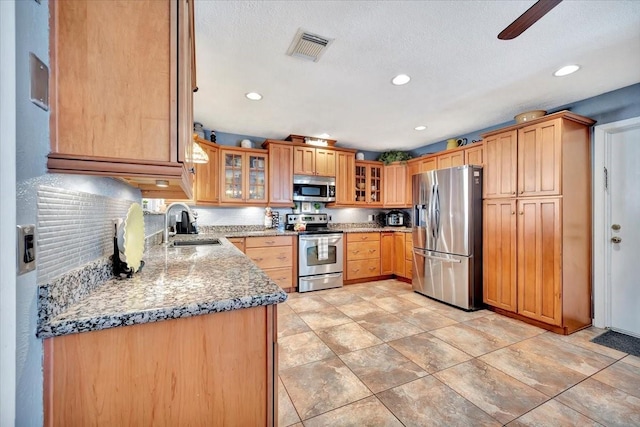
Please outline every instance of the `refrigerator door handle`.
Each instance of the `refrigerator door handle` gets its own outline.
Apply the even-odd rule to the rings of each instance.
[[[458,259],[447,258],[435,256],[433,255],[429,255],[429,251],[421,249],[415,248],[414,247],[414,252],[419,255],[429,259],[435,260],[443,262],[454,263],[461,263],[462,261]]]
[[[434,237],[437,239],[440,235],[440,200],[439,189],[438,184],[434,184],[434,198],[433,203],[434,201],[435,224]]]
[[[436,230],[434,222],[435,220],[435,205],[434,201],[436,185],[432,184],[430,197],[429,200],[429,231],[431,235],[435,240],[436,236]]]

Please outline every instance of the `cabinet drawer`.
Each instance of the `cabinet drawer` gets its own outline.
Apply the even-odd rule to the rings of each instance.
[[[380,241],[380,232],[372,232],[370,233],[346,233],[347,239],[347,243],[356,242]]]
[[[287,266],[289,267],[293,265],[292,258],[292,247],[280,247],[270,248],[266,251],[265,248],[253,248],[247,247],[245,252],[248,257],[261,268],[266,269]]]
[[[273,268],[265,269],[264,271],[269,277],[272,280],[279,286],[283,288],[288,288],[293,287],[293,275],[292,268],[288,267],[289,268]]]
[[[279,246],[292,246],[292,236],[266,236],[264,237],[247,237],[245,242],[246,248],[264,247]]]
[[[405,263],[405,276],[403,276],[410,279],[413,277],[412,272],[413,265],[412,260],[406,260]]]
[[[346,279],[349,280],[378,276],[380,275],[380,263],[379,259],[367,259],[365,260],[361,260],[351,261],[347,262],[347,266]]]
[[[347,254],[346,258],[349,262],[349,260],[354,260],[369,259],[376,258],[379,262],[380,256],[380,241],[370,241],[372,242],[352,243],[347,243]]]

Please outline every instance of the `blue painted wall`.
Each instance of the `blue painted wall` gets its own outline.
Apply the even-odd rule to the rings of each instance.
[[[551,113],[564,110],[569,110],[575,113],[589,117],[597,121],[598,125],[626,119],[633,117],[640,116],[640,83],[569,104],[563,105],[547,111]],[[240,135],[229,133],[216,132],[217,142],[222,145],[239,146],[242,139],[251,139],[254,143],[254,148],[260,148],[260,144],[264,141],[264,137]],[[467,138],[468,143],[477,140],[481,140],[481,134],[486,132],[515,124],[514,120],[492,125],[464,135],[459,136],[459,138]],[[413,157],[418,157],[423,154],[440,152],[446,149],[447,141],[441,141],[436,143],[421,147],[410,151]],[[381,152],[363,151],[366,160],[377,160]]]

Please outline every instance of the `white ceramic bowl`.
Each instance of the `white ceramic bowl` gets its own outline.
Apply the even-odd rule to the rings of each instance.
[[[542,117],[546,114],[546,110],[532,110],[530,111],[524,112],[519,114],[514,117],[516,123],[522,123],[530,121],[534,119]]]

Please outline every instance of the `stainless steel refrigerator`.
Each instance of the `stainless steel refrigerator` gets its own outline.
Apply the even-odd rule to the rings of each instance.
[[[474,310],[482,307],[482,167],[467,165],[452,168],[430,171],[413,176],[413,276],[412,283],[414,291],[466,310]]]

